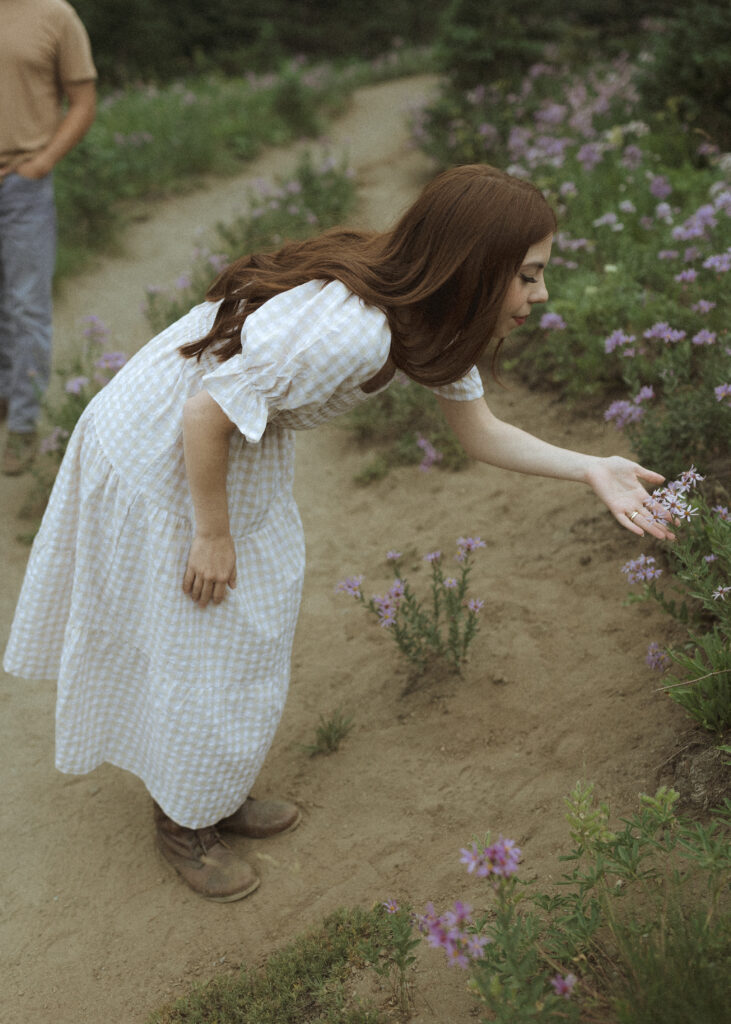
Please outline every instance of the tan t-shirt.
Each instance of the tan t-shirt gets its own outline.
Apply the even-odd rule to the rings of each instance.
[[[0,0],[0,168],[17,163],[19,159],[43,148],[52,137],[63,115],[64,84],[93,80],[97,77],[87,33],[77,14],[66,0]]]

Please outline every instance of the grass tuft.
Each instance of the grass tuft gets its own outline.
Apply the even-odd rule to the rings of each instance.
[[[349,995],[347,983],[355,972],[364,965],[359,949],[365,942],[388,943],[388,932],[381,914],[356,908],[337,910],[325,919],[320,927],[298,937],[282,950],[272,955],[260,970],[250,970],[244,965],[234,977],[217,978],[192,990],[187,996],[153,1013],[146,1024],[378,1024],[385,1019],[375,1007],[362,1005]]]

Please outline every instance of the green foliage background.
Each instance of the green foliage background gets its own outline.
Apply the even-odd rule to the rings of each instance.
[[[185,0],[74,0],[74,5],[89,31],[99,72],[106,81],[125,82],[137,76],[160,79],[197,70],[217,70],[231,75],[271,69],[284,57],[300,53],[329,60],[349,56],[373,57],[390,49],[396,37],[413,46],[427,41],[433,35],[443,4],[436,0],[320,0],[315,5],[309,0],[218,0],[214,5]]]

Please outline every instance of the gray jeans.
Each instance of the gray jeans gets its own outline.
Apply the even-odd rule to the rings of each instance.
[[[8,430],[22,433],[34,431],[40,410],[40,399],[49,382],[51,361],[52,319],[52,289],[56,244],[56,221],[52,174],[34,181],[12,172],[0,182],[0,396],[8,399]]]

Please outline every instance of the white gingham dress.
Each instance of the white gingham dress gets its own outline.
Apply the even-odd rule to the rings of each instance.
[[[56,765],[64,773],[86,773],[105,761],[135,773],[170,817],[190,829],[206,826],[235,811],[250,791],[275,734],[288,688],[291,650],[304,573],[304,538],[293,494],[294,430],[310,428],[348,410],[368,397],[359,387],[385,365],[391,338],[384,313],[363,303],[341,283],[312,281],[274,297],[245,320],[241,353],[221,364],[207,351],[200,362],[180,357],[179,345],[203,336],[211,327],[218,304],[200,304],[141,349],[87,407],[71,439],[29,561],[4,661],[6,670],[25,677],[58,679]],[[195,525],[183,460],[182,415],[184,401],[204,387],[238,428],[230,440],[228,494],[231,528],[236,548],[238,585],[219,606],[199,607],[180,589]],[[464,401],[483,394],[477,370],[439,392]]]

